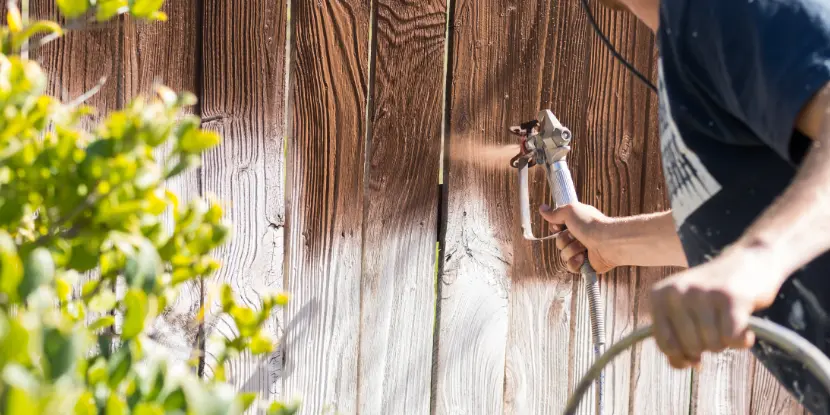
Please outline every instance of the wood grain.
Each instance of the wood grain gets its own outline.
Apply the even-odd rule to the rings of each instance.
[[[784,388],[780,384],[766,368],[756,358],[753,362],[754,373],[753,378],[752,392],[750,402],[750,413],[754,415],[807,415],[809,414],[803,406]]]
[[[556,414],[563,408],[571,390],[571,380],[577,373],[573,364],[578,353],[591,354],[591,336],[584,288],[579,278],[564,271],[553,242],[531,243],[524,241],[520,234],[514,233],[514,249],[522,251],[521,263],[515,263],[510,294],[510,322],[507,346],[505,392],[505,412],[515,414]],[[515,112],[508,121],[514,124],[535,117],[540,109],[551,109],[560,120],[570,127],[583,121],[584,100],[582,95],[576,95],[568,108],[562,105],[562,97],[572,94],[588,82],[586,74],[572,71],[567,67],[576,62],[586,62],[585,31],[579,32],[576,20],[579,11],[577,3],[557,2],[543,2],[528,14],[517,11],[507,23],[521,33],[510,41],[517,44],[511,47],[520,52],[508,57],[514,62],[505,71],[512,77],[519,76],[510,72],[523,65],[533,69],[517,81],[521,84],[511,86],[505,99],[523,112]],[[531,171],[532,211],[541,203],[552,203],[543,170],[539,168]],[[516,187],[510,190],[508,204],[518,213]],[[518,214],[505,227],[520,231]],[[536,226],[536,234],[550,234],[548,226]],[[580,184],[583,177],[574,182],[581,196],[583,188]],[[541,222],[540,217],[534,213],[534,222]],[[518,27],[526,27],[530,31],[522,32]],[[516,171],[510,171],[514,183]],[[577,325],[583,330],[574,330]],[[587,406],[594,400],[589,398]]]
[[[46,73],[48,79],[47,94],[55,97],[66,103],[76,99],[99,85],[103,77],[105,82],[96,93],[83,102],[96,109],[97,114],[86,117],[80,123],[81,128],[91,132],[109,113],[122,107],[123,103],[119,90],[119,79],[123,69],[118,58],[121,45],[121,29],[118,19],[94,28],[87,26],[81,29],[67,32],[64,36],[30,52],[29,57],[40,64]],[[32,0],[29,5],[30,19],[46,19],[56,21],[65,25],[65,20],[60,16],[54,0]],[[73,298],[80,298],[82,285],[89,281],[100,278],[100,272],[96,269],[86,273],[73,288]],[[101,312],[88,312],[85,321],[92,323],[102,316]],[[89,353],[96,353],[98,349],[97,343]],[[113,329],[104,329],[112,334]],[[118,343],[113,335],[114,344]]]
[[[481,159],[484,155],[500,151],[517,141],[508,132],[509,126],[534,118],[539,109],[544,44],[549,23],[549,8],[541,2],[516,1],[507,6],[499,2],[458,0],[452,12],[449,115],[446,155],[448,160],[445,175],[447,218],[440,286],[441,296],[435,394],[435,414],[483,413],[494,414],[529,407],[522,393],[538,389],[523,384],[533,374],[551,376],[561,382],[566,371],[555,363],[567,355],[567,339],[558,339],[554,346],[534,344],[535,340],[552,341],[552,336],[568,316],[567,309],[559,307],[536,309],[529,302],[540,300],[536,293],[511,290],[511,284],[522,282],[519,290],[538,288],[537,281],[564,277],[565,285],[557,284],[545,292],[552,293],[558,288],[568,294],[572,278],[535,256],[536,246],[522,239],[518,216],[516,172],[508,167],[509,158]],[[532,327],[517,327],[516,337],[547,324],[546,329],[531,339],[515,339],[510,360],[506,363],[508,324],[533,316],[530,321],[520,321]],[[529,348],[549,347],[543,353],[537,349],[531,353],[544,359],[530,362],[521,355]],[[510,298],[520,306],[510,311],[517,319],[508,316]],[[544,386],[554,387],[548,379],[532,379]],[[545,186],[537,184],[531,194],[540,195]],[[560,314],[552,316],[545,315],[551,309]],[[504,385],[506,381],[520,384],[514,387]],[[534,365],[534,371],[525,373],[529,364]]]
[[[168,16],[168,21],[150,23],[128,18],[123,19],[124,45],[119,63],[123,66],[121,83],[123,90],[122,94],[125,104],[139,95],[148,96],[153,93],[153,84],[159,83],[179,92],[187,91],[199,95],[200,76],[199,37],[199,5],[197,0],[166,1],[162,9]],[[200,343],[197,338],[199,334],[199,325],[194,319],[202,304],[201,280],[195,280],[184,284],[176,302],[165,312],[154,320],[148,332],[153,344],[160,346],[156,352],[169,357],[176,363],[181,363],[202,352]],[[199,171],[194,169],[165,182],[165,187],[177,195],[183,205],[200,195]],[[171,151],[172,141],[164,148],[157,149],[155,154],[158,163],[162,163]],[[172,231],[172,212],[168,211],[163,214],[165,229]],[[185,113],[192,114],[197,108],[188,108]]]
[[[750,402],[752,383],[752,356],[748,350],[727,350],[717,354],[708,353],[703,356],[700,370],[695,372],[692,408],[692,414],[720,415],[733,414],[750,414]]]
[[[283,373],[284,390],[287,398],[297,396],[304,401],[303,413],[314,414],[323,412],[356,413],[358,406],[358,365],[361,313],[360,307],[363,235],[365,168],[365,142],[367,138],[367,113],[370,19],[370,1],[347,0],[335,2],[294,1],[291,8],[293,55],[291,82],[291,144],[289,148],[288,184],[289,188],[287,234],[288,273],[284,282],[293,299],[284,313],[287,324]]]
[[[692,375],[690,370],[682,371],[673,369],[652,338],[636,346],[631,376],[632,398],[630,406],[632,414],[669,413],[689,413],[691,402]],[[670,209],[662,168],[657,117],[658,99],[652,95],[649,99],[649,127],[652,135],[646,142],[643,173],[643,177],[660,179],[642,187],[643,212],[662,212]],[[653,285],[678,270],[677,268],[639,268],[636,275],[637,281],[636,314],[637,313],[636,327],[652,324],[650,305],[650,291]],[[656,57],[651,66],[651,79],[656,81],[657,75]]]
[[[413,2],[395,0],[375,1],[376,26],[373,32],[376,47],[371,98],[365,197],[366,205],[364,227],[359,374],[359,406],[361,414],[429,414],[436,296],[435,289],[435,244],[437,240],[438,193],[437,189],[443,113],[446,0],[432,0]]]
[[[223,265],[211,281],[206,281],[204,302],[210,311],[205,320],[212,321],[220,301],[213,291],[214,283],[230,283],[238,302],[247,306],[259,305],[263,295],[283,289],[284,169],[284,101],[287,6],[285,1],[210,0],[204,3],[202,22],[202,60],[203,64],[201,114],[204,127],[218,132],[223,138],[223,144],[205,155],[201,178],[205,195],[215,195],[226,207],[226,218],[234,228],[234,238],[217,254]],[[280,399],[280,355],[278,351],[271,356],[254,357],[247,353],[229,361],[225,368],[228,381],[241,391],[256,392],[261,400]],[[235,337],[237,332],[231,321],[224,317],[215,323],[215,328],[206,327],[207,340],[214,335]],[[265,325],[278,338],[283,334],[276,310],[273,317]],[[209,346],[206,351],[205,376],[212,376],[215,353]],[[251,411],[259,410],[256,404]]]

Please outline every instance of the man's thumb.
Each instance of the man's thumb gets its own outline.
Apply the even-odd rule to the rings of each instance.
[[[569,215],[570,208],[567,206],[561,207],[554,209],[546,204],[540,206],[539,211],[543,218],[550,223],[558,226],[565,225],[567,219]]]

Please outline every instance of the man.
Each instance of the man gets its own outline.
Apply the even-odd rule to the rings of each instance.
[[[557,228],[566,226],[555,241],[571,271],[576,272],[585,252],[599,273],[620,266],[681,266],[687,269],[664,280],[652,288],[651,303],[656,343],[676,369],[699,364],[702,352],[751,347],[757,358],[813,413],[828,413],[828,396],[814,378],[786,354],[755,339],[747,329],[748,318],[755,313],[795,331],[825,352],[829,352],[830,270],[830,51],[830,0],[602,0],[611,7],[628,9],[655,32],[660,52],[659,68],[660,136],[664,173],[671,199],[672,211],[624,218],[610,218],[591,207],[580,203],[552,210],[543,205],[541,214]]]

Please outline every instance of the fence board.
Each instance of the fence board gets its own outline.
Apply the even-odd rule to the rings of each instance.
[[[157,82],[179,92],[184,91],[199,94],[198,52],[199,10],[197,0],[166,1],[162,9],[168,16],[168,21],[148,23],[129,18],[123,19],[124,46],[120,61],[124,68],[121,82],[125,103],[139,95],[153,94],[152,85]],[[176,302],[148,327],[148,336],[161,347],[160,352],[166,354],[177,362],[183,362],[202,352],[198,343],[199,326],[195,322],[195,317],[201,305],[201,281],[196,280],[183,284],[180,295]],[[200,196],[198,172],[194,169],[166,182],[165,187],[176,194],[183,204]],[[162,163],[169,155],[173,142],[155,152],[158,163]],[[163,214],[166,230],[172,231],[172,212],[168,211]],[[192,114],[194,109],[190,108],[184,112]]]
[[[555,73],[561,74],[553,87],[550,105],[565,113],[573,106],[584,111],[573,115],[570,124],[575,135],[571,164],[580,199],[611,216],[625,216],[640,213],[643,207],[641,189],[651,184],[643,179],[643,163],[647,142],[652,139],[647,113],[649,92],[618,63],[589,27],[582,6],[575,2],[569,5],[571,27],[563,29],[561,53],[575,55],[577,60],[557,63]],[[601,300],[605,309],[606,344],[612,344],[631,332],[636,324],[636,290],[632,267],[623,267],[600,277]],[[647,68],[650,64],[653,39],[630,14],[616,13],[594,2],[592,9],[600,27],[616,47],[639,67]],[[577,276],[575,285],[577,304],[572,345],[573,367],[568,389],[572,390],[594,360],[587,296],[582,278]],[[633,355],[630,350],[620,355],[606,370],[604,403],[606,413],[629,413],[631,366]],[[597,392],[593,389],[578,412],[586,415],[596,413],[593,399]],[[571,46],[570,39],[581,32],[587,42]],[[569,77],[583,76],[583,82],[568,82]]]
[[[509,323],[508,302],[511,298],[521,305],[539,298],[532,292],[523,292],[535,288],[537,279],[553,276],[544,260],[533,255],[535,247],[522,239],[518,218],[516,172],[508,164],[515,138],[507,132],[510,126],[534,117],[537,112],[542,81],[540,72],[545,55],[539,47],[546,39],[548,7],[534,1],[518,1],[508,7],[496,2],[460,0],[454,4],[451,31],[452,43],[447,172],[445,176],[447,219],[440,291],[439,347],[435,386],[436,414],[479,413],[500,413],[504,411],[505,387],[505,363]],[[521,382],[531,374],[523,372],[527,364],[537,365],[539,373],[556,377],[565,373],[548,360],[529,362],[519,355],[534,344],[518,341],[512,351],[519,353],[507,364],[510,382]],[[546,332],[536,333],[539,339],[550,339],[568,313],[555,300],[557,315],[537,317],[516,329],[517,336],[545,325]],[[558,338],[554,347],[546,351],[551,360],[567,355],[567,338]],[[507,394],[508,412],[514,404],[523,407],[522,398],[512,391]],[[509,312],[519,317],[536,312],[520,308]],[[511,290],[511,279],[522,282],[516,291]],[[507,158],[489,156],[506,151]],[[532,194],[545,186],[537,183]],[[534,356],[546,355],[535,351]]]
[[[759,361],[754,360],[753,364],[754,370],[753,383],[750,404],[750,413],[754,415],[809,415],[806,410],[773,376]]]
[[[118,58],[121,42],[121,28],[117,19],[107,23],[94,26],[84,25],[80,29],[67,32],[63,37],[52,41],[40,48],[31,51],[29,57],[39,63],[47,74],[48,84],[46,93],[68,103],[79,98],[95,88],[100,87],[97,92],[86,99],[84,103],[95,108],[98,113],[81,119],[80,126],[89,132],[112,111],[120,109],[124,104],[119,92],[119,79],[123,69]],[[57,21],[65,25],[65,20],[61,17],[53,0],[32,0],[29,6],[30,19],[45,19]],[[73,298],[80,298],[82,285],[87,282],[99,278],[99,270],[95,269],[85,273],[73,287]],[[91,311],[86,314],[86,321],[91,324],[103,315]],[[114,328],[103,329],[112,335],[113,344],[117,344]],[[92,346],[94,352],[98,348],[97,344]]]
[[[292,34],[295,48],[291,79],[292,131],[289,159],[288,183],[291,190],[288,206],[288,273],[285,286],[293,298],[285,313],[288,324],[285,347],[284,388],[288,397],[299,395],[305,403],[303,413],[317,414],[326,411],[354,414],[357,410],[362,246],[363,242],[365,143],[367,132],[366,120],[370,23],[369,1],[351,0],[321,3],[304,1],[292,1]]]
[[[689,370],[682,371],[674,370],[660,351],[653,339],[649,339],[636,346],[631,377],[632,399],[631,414],[682,413],[689,413],[691,402],[692,375]],[[642,187],[642,212],[663,212],[671,208],[663,179],[662,158],[660,151],[658,121],[658,110],[659,100],[652,95],[649,101],[649,125],[651,136],[645,143],[643,177],[660,179]],[[677,270],[676,268],[639,268],[637,275],[636,327],[652,324],[650,309],[650,287]],[[651,77],[653,83],[657,78],[657,65],[655,59],[651,67]]]
[[[590,351],[590,331],[581,319],[587,316],[584,291],[572,274],[565,272],[552,241],[541,243],[527,243],[517,231],[514,235],[514,248],[523,252],[515,261],[510,290],[510,321],[507,343],[505,394],[505,412],[517,414],[556,414],[564,407],[570,390],[569,380],[573,374],[574,352]],[[511,48],[517,52],[509,55],[511,68],[504,68],[508,74],[523,66],[529,69],[525,75],[509,74],[519,82],[506,91],[505,102],[518,108],[506,122],[514,124],[535,117],[540,109],[550,108],[568,127],[582,118],[585,109],[583,95],[578,92],[589,80],[583,71],[572,71],[571,64],[580,65],[585,62],[585,32],[577,30],[578,6],[576,2],[539,2],[524,15],[528,5],[522,6],[501,24],[519,32],[517,37],[511,39]],[[534,222],[541,223],[541,217],[534,212],[540,203],[551,203],[551,197],[542,168],[530,170]],[[506,227],[520,232],[517,201],[517,186],[510,189],[508,204],[514,213]],[[536,226],[535,233],[548,235],[552,231],[546,226]],[[510,170],[511,178],[515,184],[515,170]],[[566,95],[569,106],[561,105]],[[584,330],[574,331],[575,325],[580,325]]]
[[[215,282],[230,283],[238,302],[248,306],[260,304],[263,294],[282,290],[284,207],[283,175],[285,55],[287,6],[285,1],[213,0],[204,3],[202,32],[203,40],[203,92],[201,112],[204,127],[214,130],[223,136],[223,143],[205,156],[201,177],[205,195],[215,194],[227,207],[226,217],[234,226],[234,236],[229,244],[221,249],[219,257],[223,266],[215,277]],[[240,390],[257,393],[262,400],[279,398],[280,355],[256,357],[246,353],[229,361],[225,369],[229,382]],[[206,318],[209,322],[220,306],[218,297],[206,281],[204,301],[210,312]],[[215,330],[206,335],[236,336],[237,332],[230,319],[224,317],[216,322]],[[212,376],[215,352],[208,339],[205,375]],[[282,333],[276,315],[265,324],[277,337]]]
[[[435,309],[435,271],[438,205],[438,179],[443,112],[446,0],[433,0],[414,2],[395,0],[375,1],[376,25],[373,36],[377,43],[370,111],[366,189],[365,236],[363,246],[362,309],[359,372],[360,414],[428,414],[430,410],[430,395]]]

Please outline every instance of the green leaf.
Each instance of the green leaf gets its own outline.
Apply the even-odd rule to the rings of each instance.
[[[144,287],[147,282],[153,282],[158,275],[162,273],[162,267],[161,258],[155,246],[144,237],[138,247],[136,254],[127,258],[127,263],[125,269],[125,277],[130,287]]]
[[[87,329],[94,332],[103,328],[109,327],[115,324],[115,319],[112,315],[108,315],[100,318],[93,323]],[[113,294],[113,307],[115,304],[115,297]],[[111,307],[107,309],[108,311]]]
[[[196,129],[192,129],[187,131],[181,139],[180,144],[180,148],[187,153],[198,153],[211,148],[217,145],[221,142],[221,138],[217,133],[210,131]]]
[[[25,391],[16,387],[12,387],[7,390],[5,394],[4,410],[2,413],[10,415],[25,415],[38,413],[38,406],[35,398]]]
[[[299,410],[298,405],[293,405],[289,406],[281,402],[273,402],[270,406],[267,412],[267,415],[294,415]]]
[[[8,233],[4,230],[0,230],[0,292],[5,293],[11,300],[17,300],[18,287],[23,277],[23,267],[20,259],[17,253],[16,245]]]
[[[268,333],[261,329],[259,332],[250,339],[250,349],[252,354],[257,355],[273,352],[275,344],[273,339]]]
[[[110,19],[116,16],[119,12],[122,7],[127,7],[127,0],[99,0],[98,3],[96,13],[96,19],[99,21],[105,21]]]
[[[114,292],[110,290],[103,290],[90,300],[88,305],[90,310],[94,312],[100,313],[104,313],[108,312],[113,309],[116,305],[117,299]]]
[[[75,366],[77,357],[79,357],[77,341],[73,333],[65,333],[55,328],[44,328],[43,335],[43,344],[44,354],[48,363],[47,376],[54,381],[62,376]]]
[[[87,380],[90,385],[94,385],[106,380],[107,374],[107,361],[103,358],[98,358],[93,365],[88,368],[87,373]]]
[[[80,16],[87,12],[89,8],[89,4],[88,0],[55,0],[61,13],[67,18],[72,19]]]
[[[55,265],[51,254],[46,248],[38,247],[31,252],[24,263],[24,274],[23,279],[18,287],[18,291],[20,298],[25,299],[40,286],[50,283],[53,279],[55,274]]]
[[[234,321],[242,336],[248,336],[252,334],[257,321],[255,312],[251,308],[235,306],[230,310],[229,314],[233,317]]]
[[[142,18],[148,18],[152,17],[154,13],[158,12],[161,8],[165,0],[130,0],[130,12],[137,17]]]
[[[124,303],[126,309],[124,319],[124,324],[122,330],[122,337],[127,340],[134,338],[144,330],[145,323],[149,310],[147,295],[142,291],[135,289],[131,289],[125,294]]]
[[[20,48],[25,42],[27,40],[33,36],[44,33],[62,35],[63,31],[60,25],[52,21],[40,20],[29,25],[19,34],[15,36],[14,43],[15,49]]]
[[[187,410],[187,405],[186,398],[184,392],[181,387],[177,387],[165,397],[163,404],[164,408],[169,411],[180,410]]]
[[[132,414],[135,415],[164,415],[164,408],[157,404],[151,403],[139,403],[133,411]]]
[[[240,393],[237,397],[237,406],[239,409],[240,413],[248,410],[255,401],[257,397],[257,393],[253,392],[247,393]]]
[[[111,394],[107,400],[106,409],[105,415],[127,415],[128,411],[126,404],[123,400],[119,398],[117,394]]]
[[[76,403],[74,410],[75,415],[96,415],[98,411],[97,410],[94,397],[91,391],[85,391],[80,397]]]
[[[108,362],[107,373],[108,371],[108,378],[107,380],[110,387],[115,388],[125,379],[132,365],[132,356],[128,347],[122,347],[114,353]]]

